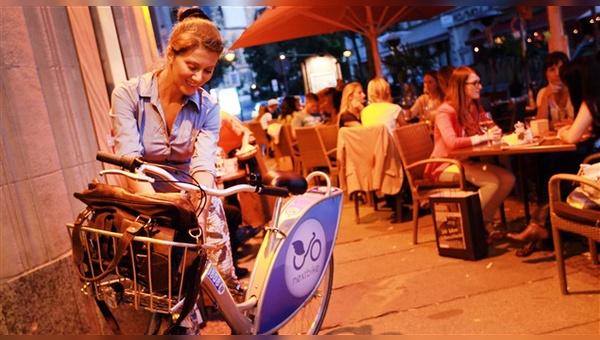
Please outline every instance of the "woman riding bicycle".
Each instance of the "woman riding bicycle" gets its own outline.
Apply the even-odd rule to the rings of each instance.
[[[211,78],[223,48],[222,38],[217,28],[199,8],[188,8],[179,12],[179,21],[172,30],[163,64],[159,69],[128,80],[117,86],[113,91],[111,114],[117,155],[139,156],[148,161],[172,166],[192,176],[200,184],[212,189],[215,185],[215,157],[220,127],[220,106],[202,87]],[[228,284],[235,286],[238,282],[234,269],[228,231],[221,200],[216,197],[208,197],[206,207],[198,218],[205,232],[207,244],[223,245],[208,252],[211,261]],[[168,183],[147,183],[128,180],[128,186],[136,192],[173,191]],[[174,173],[177,178],[188,183],[190,179],[179,173]]]

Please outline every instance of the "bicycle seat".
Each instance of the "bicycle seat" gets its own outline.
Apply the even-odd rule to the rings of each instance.
[[[295,195],[300,195],[306,192],[308,185],[306,179],[299,174],[293,172],[289,172],[277,170],[271,170],[266,173],[263,177],[262,183],[265,185],[279,187],[286,187],[290,194]]]

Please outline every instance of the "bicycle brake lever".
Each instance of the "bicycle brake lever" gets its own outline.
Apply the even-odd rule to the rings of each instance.
[[[155,179],[153,178],[140,173],[134,173],[117,169],[105,169],[107,170],[102,170],[98,173],[102,176],[108,174],[124,175],[134,180],[144,182],[154,183]]]
[[[257,186],[262,185],[262,179],[260,174],[256,173],[250,173],[249,176],[248,184],[252,186]]]

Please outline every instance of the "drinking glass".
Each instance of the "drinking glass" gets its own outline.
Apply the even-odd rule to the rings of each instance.
[[[526,129],[530,129],[531,127],[531,121],[534,120],[535,120],[535,116],[527,116],[529,117],[525,117],[525,125]]]
[[[496,125],[492,118],[491,114],[490,112],[486,112],[481,115],[479,124],[482,132],[489,136],[488,137],[487,143],[488,147],[492,147],[492,142],[489,135],[489,130],[495,126]]]
[[[431,114],[429,108],[430,107],[426,104],[421,108],[423,109],[421,115],[421,120],[426,122],[429,127],[431,127],[431,123],[430,118]]]

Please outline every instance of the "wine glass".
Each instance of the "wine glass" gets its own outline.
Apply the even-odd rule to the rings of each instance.
[[[490,112],[486,112],[481,114],[480,121],[479,123],[481,131],[488,135],[487,143],[488,147],[491,147],[492,145],[491,139],[489,137],[489,130],[495,126],[496,125],[492,118],[491,114]]]
[[[430,115],[429,108],[427,103],[422,103],[419,105],[421,109],[418,115],[419,121],[426,122],[430,127],[431,123],[430,120]]]

